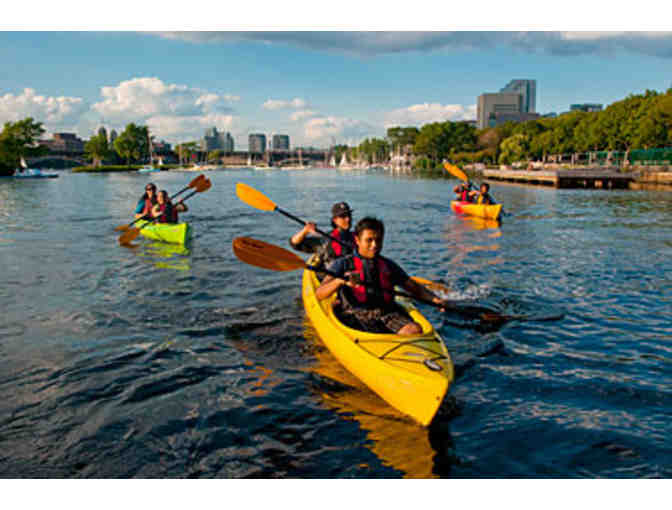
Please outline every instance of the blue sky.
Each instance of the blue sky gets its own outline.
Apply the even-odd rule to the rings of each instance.
[[[672,33],[662,32],[461,31],[285,31],[221,32],[39,31],[0,31],[0,122],[31,116],[43,122],[48,132],[73,131],[86,138],[102,124],[120,131],[129,122],[148,124],[155,137],[173,142],[198,139],[210,125],[233,134],[237,149],[246,149],[249,132],[289,133],[292,145],[325,147],[333,143],[356,144],[367,136],[383,137],[387,127],[395,125],[420,125],[433,121],[475,119],[476,96],[484,92],[496,92],[511,79],[537,79],[537,112],[565,112],[573,102],[609,103],[648,89],[663,91],[672,86]]]

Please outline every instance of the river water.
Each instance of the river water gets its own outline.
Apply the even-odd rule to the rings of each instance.
[[[672,477],[672,306],[672,205],[667,192],[565,190],[494,183],[491,191],[509,212],[500,226],[454,216],[449,205],[455,180],[396,176],[381,172],[232,170],[207,172],[213,188],[189,200],[194,239],[186,251],[139,237],[134,248],[119,247],[114,227],[130,221],[136,200],[149,180],[173,194],[197,175],[178,172],[97,175],[60,172],[60,179],[0,181],[0,477],[150,477],[351,478],[443,477],[476,478]],[[249,266],[234,257],[230,244],[236,236],[250,236],[288,248],[288,237],[300,227],[278,213],[258,211],[236,199],[235,183],[243,182],[263,192],[282,208],[327,229],[331,204],[346,199],[359,217],[375,214],[386,222],[385,253],[412,274],[440,281],[452,289],[447,296],[530,318],[491,327],[420,305],[442,334],[455,363],[457,377],[431,427],[420,428],[380,400],[334,360],[305,319],[300,292],[301,271],[277,273]]]

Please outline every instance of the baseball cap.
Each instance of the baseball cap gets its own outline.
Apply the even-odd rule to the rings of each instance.
[[[346,202],[341,202],[333,205],[332,210],[332,217],[340,216],[343,215],[347,214],[351,214],[353,210],[352,210]]]

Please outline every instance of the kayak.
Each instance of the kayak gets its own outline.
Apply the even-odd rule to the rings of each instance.
[[[4,178],[23,179],[33,179],[56,178],[60,176],[57,174],[50,174],[44,173],[39,170],[27,170],[23,172],[17,173],[13,175],[4,176],[0,176],[0,177]]]
[[[148,238],[169,243],[184,245],[191,239],[191,228],[189,224],[185,222],[176,224],[162,223],[153,223],[149,224],[144,220],[139,220],[135,225],[141,229],[139,233]]]
[[[458,201],[451,201],[451,208],[455,213],[478,217],[486,219],[495,220],[499,219],[502,208],[502,204],[489,205],[470,203],[472,202]]]
[[[335,358],[349,371],[390,405],[402,413],[411,417],[423,426],[430,424],[454,378],[454,369],[452,361],[442,338],[424,316],[407,300],[398,300],[414,320],[422,326],[423,332],[420,336],[399,336],[395,334],[371,333],[353,329],[343,324],[336,316],[332,307],[336,294],[321,301],[317,300],[315,292],[319,282],[313,271],[305,270],[303,275],[302,294],[306,314],[321,339]]]

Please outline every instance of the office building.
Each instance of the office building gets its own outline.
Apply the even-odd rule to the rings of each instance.
[[[584,104],[572,104],[570,107],[570,111],[596,112],[603,111],[603,104],[594,104],[586,103]]]
[[[272,136],[272,150],[284,150],[288,151],[290,147],[289,139],[289,135],[279,135],[277,134]]]
[[[266,149],[266,136],[263,134],[250,134],[248,138],[248,152],[256,154],[263,154]]]
[[[505,87],[500,90],[500,93],[516,93],[521,95],[521,101],[520,112],[525,113],[532,113],[536,112],[536,80],[527,80],[518,79],[514,80],[511,80]]]
[[[521,94],[517,93],[487,93],[479,95],[477,103],[477,125],[478,129],[484,129],[490,127],[490,119],[494,118],[494,114],[503,113],[515,114],[521,112]]]
[[[204,138],[201,143],[202,150],[209,152],[215,150],[220,150],[226,152],[233,152],[234,148],[234,143],[233,138],[229,132],[219,132],[215,127],[206,129]]]

